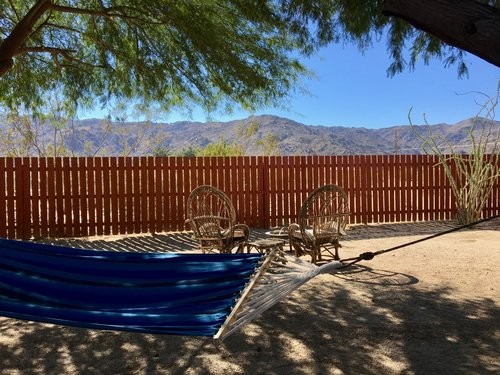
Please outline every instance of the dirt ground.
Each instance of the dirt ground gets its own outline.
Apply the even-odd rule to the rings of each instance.
[[[306,284],[252,322],[220,343],[208,338],[140,334],[72,328],[0,318],[0,371],[1,375],[54,374],[424,374],[500,374],[500,219],[472,228],[448,234],[378,256],[337,274],[321,275]],[[454,224],[447,222],[354,226],[349,229],[341,250],[341,257],[350,257],[366,251],[377,251],[414,241],[450,228]],[[137,246],[142,249],[152,250],[170,240],[170,249],[183,248],[182,239],[166,235],[139,237],[78,240],[71,243],[77,247],[114,248]]]

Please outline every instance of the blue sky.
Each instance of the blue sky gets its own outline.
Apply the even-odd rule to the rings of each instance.
[[[309,95],[291,94],[290,100],[285,104],[289,110],[266,108],[254,113],[236,111],[230,115],[211,114],[210,121],[226,121],[242,119],[254,114],[271,114],[288,118],[307,125],[341,126],[354,127],[377,128],[408,124],[408,113],[412,107],[411,118],[413,123],[422,125],[424,112],[430,124],[443,123],[453,124],[467,118],[474,117],[480,109],[479,103],[484,103],[486,97],[472,92],[481,92],[490,96],[495,94],[500,78],[500,69],[470,54],[465,57],[469,70],[469,76],[459,80],[456,67],[444,68],[441,61],[436,60],[427,65],[419,64],[414,71],[405,71],[391,78],[387,77],[386,70],[390,63],[384,42],[379,42],[363,54],[353,45],[331,45],[323,49],[313,57],[303,62],[316,74],[316,79],[306,79],[301,83],[309,90]],[[170,113],[163,116],[162,121],[171,122],[186,120],[206,122],[208,117],[200,110],[195,109],[191,117],[181,113]],[[92,116],[103,117],[93,113]]]

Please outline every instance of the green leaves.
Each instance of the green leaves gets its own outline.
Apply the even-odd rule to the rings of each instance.
[[[80,106],[104,105],[116,99],[159,105],[166,111],[175,107],[189,108],[199,104],[208,111],[240,107],[250,110],[279,104],[300,84],[300,78],[308,73],[300,61],[300,55],[309,55],[328,43],[356,43],[362,52],[374,41],[386,34],[388,51],[393,61],[388,68],[388,74],[393,75],[405,69],[413,69],[420,59],[426,64],[433,58],[441,59],[445,66],[457,65],[459,76],[467,74],[463,51],[447,45],[399,19],[384,16],[381,9],[383,2],[372,0],[151,0],[57,0],[0,0],[0,104],[10,107],[39,108],[53,92],[62,93],[68,105],[75,109]],[[498,1],[485,1],[491,7],[500,8]]]
[[[136,1],[114,0],[106,2],[76,0],[72,1],[60,1],[50,7],[38,21],[27,39],[19,45],[14,56],[14,66],[0,78],[0,100],[10,108],[23,104],[29,107],[39,107],[45,93],[58,89],[63,91],[66,98],[76,106],[99,97],[102,104],[114,98],[139,99],[145,102],[159,103],[167,110],[172,107],[199,104],[209,110],[237,105],[250,109],[272,104],[285,96],[305,69],[288,55],[300,44],[295,35],[287,33],[284,19],[275,14],[274,4],[257,0],[258,7],[250,8],[247,2],[199,0],[173,1],[148,0]],[[0,6],[4,10],[0,15],[1,38],[5,41],[12,29],[29,10],[32,1],[2,1]]]

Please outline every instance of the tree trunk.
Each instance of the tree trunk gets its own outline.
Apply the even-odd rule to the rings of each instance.
[[[382,8],[383,14],[403,19],[415,27],[431,34],[450,45],[471,53],[495,65],[500,67],[500,9],[472,0],[384,0]]]
[[[38,0],[36,3],[14,28],[9,36],[0,43],[0,77],[8,71],[13,66],[13,58],[17,53],[19,49],[25,42],[31,33],[34,26],[43,14],[50,8],[52,4],[51,0]]]

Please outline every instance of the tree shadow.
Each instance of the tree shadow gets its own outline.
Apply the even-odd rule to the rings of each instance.
[[[0,354],[2,374],[219,374],[280,374],[285,373],[302,374],[498,374],[500,369],[498,358],[500,351],[499,329],[500,311],[496,303],[488,298],[465,298],[455,295],[453,290],[445,287],[430,288],[411,275],[359,265],[332,275],[321,275],[303,286],[255,320],[221,342],[209,338],[157,335],[111,331],[102,331],[0,318]],[[188,232],[129,237],[108,241],[101,239],[69,239],[47,240],[43,242],[68,246],[115,251],[192,251],[197,246]],[[263,231],[252,231],[251,239],[267,238]]]
[[[192,232],[174,232],[150,234],[132,235],[112,236],[109,238],[96,237],[68,238],[49,238],[38,240],[37,242],[49,244],[77,248],[103,250],[121,252],[119,251],[130,252],[157,252],[168,253],[191,252],[200,252],[197,248],[198,244],[192,237]],[[252,229],[250,235],[251,241],[270,237],[265,234],[265,229]]]
[[[427,290],[417,289],[413,282],[397,284],[381,281],[384,277],[392,280],[395,276],[382,270],[369,269],[365,272],[376,275],[376,282],[352,282],[353,275],[323,275],[305,285],[251,323],[221,342],[208,338],[156,335],[110,331],[102,331],[51,325],[4,318],[0,319],[2,373],[43,374],[53,373],[76,374],[178,374],[243,373],[266,374],[296,373],[333,374],[497,374],[499,367],[497,356],[500,350],[498,336],[499,309],[491,299],[461,299],[454,296],[452,290],[445,288]],[[412,276],[404,275],[410,282]]]

